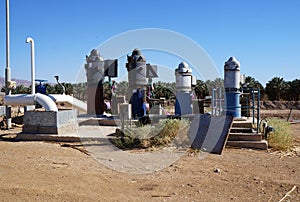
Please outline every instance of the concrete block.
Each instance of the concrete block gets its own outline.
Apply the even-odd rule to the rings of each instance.
[[[6,114],[6,106],[0,106],[0,116],[2,116]]]
[[[77,110],[72,109],[74,110],[64,110],[56,112],[50,111],[29,111],[25,112],[24,117],[24,122],[23,131],[24,133],[51,134],[58,134],[70,132],[74,132],[76,129],[78,124],[77,123]]]

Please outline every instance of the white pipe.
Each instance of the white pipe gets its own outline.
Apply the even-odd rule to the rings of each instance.
[[[87,111],[87,104],[84,102],[77,99],[73,97],[68,95],[54,94],[50,94],[48,95],[54,102],[59,103],[61,103],[66,102],[70,104],[75,108],[76,108],[85,112]]]
[[[7,105],[31,105],[35,104],[35,102],[39,103],[42,106],[48,111],[58,111],[58,109],[55,103],[51,98],[45,95],[38,93],[33,95],[31,94],[22,94],[10,95],[6,95],[4,98],[4,104]]]
[[[10,91],[8,87],[8,81],[12,80],[11,79],[10,68],[10,28],[9,11],[9,0],[6,0],[6,67],[5,71],[6,71],[5,77],[6,75],[5,82],[6,90],[6,94],[10,94]]]
[[[35,45],[34,40],[30,37],[29,36],[26,40],[26,43],[31,43],[31,87],[32,85],[31,94],[34,95],[35,93],[35,51],[34,47]]]
[[[10,28],[9,7],[9,0],[6,0],[6,59],[5,78],[5,87],[6,95],[10,95],[11,93],[11,91],[8,86],[8,81],[12,80],[11,79],[10,68]],[[11,106],[6,106],[6,121],[7,129],[11,128]]]

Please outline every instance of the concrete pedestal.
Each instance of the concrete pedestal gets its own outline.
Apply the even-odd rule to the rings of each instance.
[[[46,134],[60,134],[72,132],[75,132],[78,124],[77,123],[77,110],[64,110],[56,112],[50,111],[26,111],[24,115],[24,120],[23,133]]]
[[[177,92],[176,95],[175,113],[177,115],[183,115],[192,114],[193,112],[191,100],[191,93],[189,92]]]

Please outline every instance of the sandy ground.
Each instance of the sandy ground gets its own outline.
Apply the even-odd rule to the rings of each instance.
[[[39,142],[12,142],[7,131],[1,131],[2,141],[0,141],[0,201],[278,201],[295,186],[296,187],[285,201],[300,201],[300,150],[288,153],[243,149],[225,148],[221,156],[211,154],[202,159],[196,154],[186,153],[179,160],[162,170],[147,174],[132,174],[115,171],[108,168],[90,156],[74,147],[65,147],[67,144]],[[300,124],[292,124],[295,148],[300,148]],[[17,133],[16,129],[10,133]]]

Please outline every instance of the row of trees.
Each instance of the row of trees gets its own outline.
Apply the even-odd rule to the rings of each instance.
[[[282,78],[278,77],[275,77],[266,84],[265,92],[270,100],[289,100],[298,101],[300,98],[300,80],[298,79],[296,79],[292,81],[286,81]]]
[[[47,88],[46,89],[47,94],[62,94],[63,92],[63,90],[61,86],[57,84],[53,85],[47,83],[43,85]],[[23,85],[18,85],[19,86],[15,86],[17,87],[10,92],[13,94],[30,94],[31,92],[31,85],[28,87],[27,87]],[[74,84],[68,83],[62,83],[64,86],[66,91],[65,93],[69,95],[73,94],[74,86]],[[1,90],[1,92],[5,92],[5,87],[2,87]]]
[[[292,81],[286,81],[282,78],[278,77],[275,77],[268,81],[265,88],[263,86],[259,81],[252,77],[249,76],[245,78],[245,82],[248,88],[256,88],[260,89],[261,95],[262,98],[272,100],[289,100],[296,101],[300,100],[300,80],[296,79]],[[212,89],[220,87],[223,88],[223,79],[218,78],[212,81],[210,80],[204,81],[198,79],[196,85],[194,89],[195,96],[198,98],[203,98],[211,94]],[[174,82],[172,83],[157,81],[159,82],[154,83],[154,98],[166,97],[166,99],[170,99],[175,98],[176,88]],[[87,83],[78,83],[74,84],[68,83],[61,83],[65,86],[66,94],[69,94],[81,100],[87,100]],[[60,94],[64,91],[62,89],[58,84],[52,85],[46,83],[45,85],[47,90],[47,94]],[[22,85],[20,85],[16,87],[16,89],[12,90],[12,94],[29,94],[31,91],[31,86],[27,87]],[[124,81],[117,83],[117,93],[120,95],[125,95],[127,91],[128,87],[128,82]],[[105,81],[104,86],[104,94],[105,98],[110,99],[111,97],[111,92],[109,83]],[[5,90],[3,87],[1,90],[3,93]]]
[[[270,100],[283,100],[296,101],[300,100],[300,81],[299,79],[295,79],[291,81],[286,81],[281,77],[275,77],[266,83],[266,87],[264,88],[262,84],[253,78],[248,76],[247,78],[246,76],[246,83],[250,83],[249,84],[250,87],[259,88],[262,96],[263,97]]]

